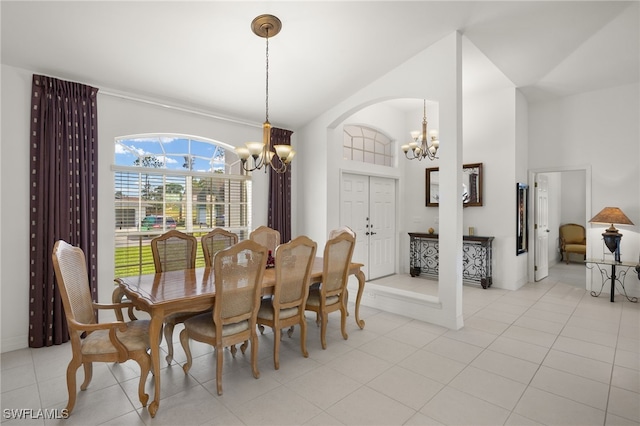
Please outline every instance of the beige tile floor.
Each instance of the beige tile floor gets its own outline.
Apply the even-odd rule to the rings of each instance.
[[[640,425],[640,307],[617,294],[615,303],[610,303],[607,294],[595,299],[584,290],[583,265],[563,263],[552,268],[550,276],[541,282],[528,284],[516,292],[464,286],[465,328],[455,331],[366,307],[360,308],[367,327],[358,330],[351,315],[348,320],[349,340],[341,339],[336,313],[330,317],[327,350],[321,350],[316,323],[309,318],[308,359],[300,356],[298,332],[282,340],[280,370],[273,370],[271,332],[259,337],[260,379],[252,378],[247,356],[224,353],[223,396],[216,396],[214,354],[207,345],[193,344],[194,364],[188,375],[183,374],[184,355],[178,342],[174,364],[162,367],[162,397],[159,412],[153,420],[137,400],[137,364],[95,364],[93,381],[87,390],[79,393],[75,410],[69,420],[6,419],[7,409],[63,409],[67,399],[65,372],[70,356],[69,344],[41,349],[26,349],[1,354],[2,424],[129,425],[535,425]],[[406,276],[395,276],[376,281],[418,291],[435,293],[435,282]],[[152,395],[154,385],[149,377],[146,390]]]

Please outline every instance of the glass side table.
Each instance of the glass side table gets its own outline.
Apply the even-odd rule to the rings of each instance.
[[[592,269],[596,266],[600,272],[602,280],[601,290],[597,292],[592,290],[590,293],[592,297],[597,297],[601,294],[606,282],[610,281],[611,285],[610,298],[610,302],[614,302],[615,287],[617,282],[622,290],[622,292],[629,302],[638,303],[638,297],[629,297],[626,292],[624,281],[627,273],[630,268],[635,268],[636,264],[629,262],[617,262],[613,260],[588,259],[584,261],[587,268]],[[620,268],[618,271],[615,269]]]

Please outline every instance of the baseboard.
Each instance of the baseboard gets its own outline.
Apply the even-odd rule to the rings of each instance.
[[[6,338],[3,337],[0,343],[0,353],[2,353],[28,348],[28,335],[25,335]]]

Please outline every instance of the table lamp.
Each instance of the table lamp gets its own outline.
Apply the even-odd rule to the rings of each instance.
[[[604,242],[608,249],[614,254],[616,262],[620,262],[620,241],[622,236],[614,226],[614,224],[633,225],[633,223],[618,207],[605,207],[595,216],[588,222],[593,223],[600,223],[611,224],[611,226],[602,234]]]

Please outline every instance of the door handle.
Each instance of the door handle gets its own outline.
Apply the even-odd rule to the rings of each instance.
[[[374,232],[371,232],[371,235],[375,235],[378,233]]]

